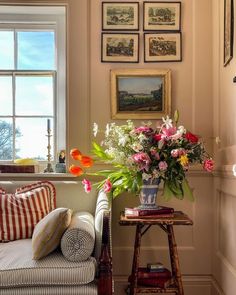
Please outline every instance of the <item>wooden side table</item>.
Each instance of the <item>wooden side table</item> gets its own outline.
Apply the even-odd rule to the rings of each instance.
[[[173,293],[179,295],[184,295],[182,280],[176,243],[174,234],[173,225],[193,225],[192,221],[187,215],[180,211],[177,211],[172,218],[141,219],[137,218],[133,219],[129,219],[125,217],[123,211],[121,214],[119,224],[123,226],[136,226],[136,231],[134,247],[134,251],[132,269],[131,279],[130,286],[130,295],[134,295],[138,293]],[[173,283],[172,285],[166,288],[152,287],[142,286],[137,284],[138,278],[138,271],[140,254],[141,238],[153,225],[157,225],[168,235],[169,251]]]

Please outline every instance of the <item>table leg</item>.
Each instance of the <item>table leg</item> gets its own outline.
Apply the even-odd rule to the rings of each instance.
[[[184,295],[183,285],[182,282],[182,278],[180,268],[179,259],[177,249],[177,245],[176,243],[174,234],[173,225],[167,225],[168,234],[168,238],[170,255],[171,264],[172,270],[172,274],[176,283],[178,288],[178,292],[177,295]]]
[[[131,280],[130,289],[130,295],[135,295],[136,293],[137,284],[138,274],[138,269],[140,253],[141,237],[141,230],[143,226],[139,224],[136,227],[136,231],[134,247],[133,261],[132,268]]]

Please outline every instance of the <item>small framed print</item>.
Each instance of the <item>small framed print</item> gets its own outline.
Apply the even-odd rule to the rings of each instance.
[[[234,9],[233,0],[224,0],[224,66],[226,66],[230,61],[233,57],[233,48],[234,28]]]
[[[178,61],[182,61],[182,38],[181,33],[145,33],[144,36],[144,62],[165,62]]]
[[[111,72],[111,105],[112,119],[159,119],[168,115],[170,115],[171,109],[171,71],[168,69],[113,69]]]
[[[143,29],[146,31],[180,31],[181,27],[181,2],[153,2],[145,1],[143,4]]]
[[[139,30],[139,2],[102,2],[102,30],[123,30],[121,31],[130,30],[128,31],[135,30]]]
[[[102,33],[101,50],[101,55],[102,53],[101,60],[103,62],[116,62],[133,63],[137,63],[139,60],[139,34],[137,33]]]

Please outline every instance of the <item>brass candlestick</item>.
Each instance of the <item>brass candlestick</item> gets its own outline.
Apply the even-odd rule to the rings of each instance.
[[[44,173],[49,173],[54,172],[53,167],[52,169],[51,158],[52,158],[51,151],[51,147],[50,140],[52,136],[50,126],[50,121],[48,118],[48,122],[47,135],[46,135],[48,138],[48,143],[47,148],[48,152],[47,157],[48,164],[47,162],[47,167],[44,171]]]

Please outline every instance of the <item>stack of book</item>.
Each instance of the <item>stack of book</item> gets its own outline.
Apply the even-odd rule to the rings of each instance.
[[[148,219],[155,218],[170,218],[174,216],[174,209],[170,207],[161,206],[157,206],[159,207],[155,209],[142,209],[135,207],[137,208],[125,208],[125,212],[124,213],[127,218],[150,218]]]
[[[156,264],[148,264],[147,267],[142,267],[138,268],[138,284],[140,285],[152,287],[164,288],[168,288],[173,282],[173,280],[171,276],[171,272],[167,269],[160,263]],[[129,277],[129,282],[131,278],[132,277]]]

